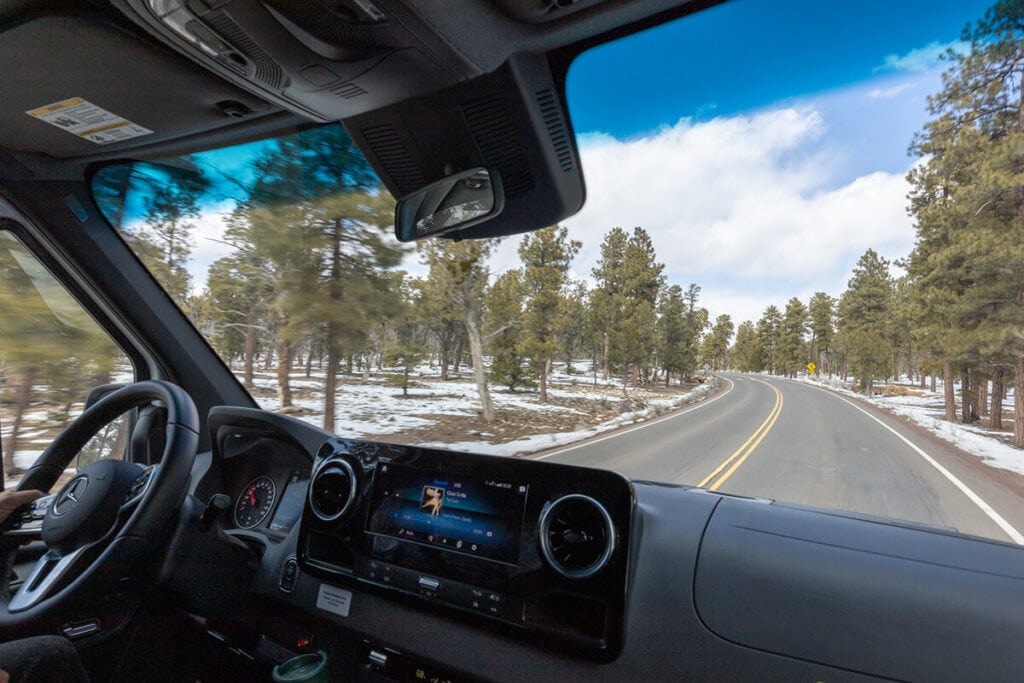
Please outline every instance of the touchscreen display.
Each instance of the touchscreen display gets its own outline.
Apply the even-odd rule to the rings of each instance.
[[[275,514],[270,524],[270,530],[288,533],[302,515],[308,483],[308,476],[295,472],[289,477],[289,482],[282,497]]]
[[[367,527],[368,532],[397,538],[513,565],[517,563],[521,528],[528,488],[526,484],[481,477],[445,474],[429,470],[391,463],[380,465],[373,491]]]

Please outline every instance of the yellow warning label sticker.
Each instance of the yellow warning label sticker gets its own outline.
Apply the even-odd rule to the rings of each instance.
[[[40,107],[25,112],[29,115],[75,135],[101,145],[119,142],[153,133],[153,131],[125,119],[81,98],[72,98]]]

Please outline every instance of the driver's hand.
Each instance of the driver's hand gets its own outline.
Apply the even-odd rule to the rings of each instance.
[[[6,521],[11,514],[19,508],[43,496],[44,492],[37,490],[24,490],[20,491],[8,490],[4,490],[0,495],[0,524]]]

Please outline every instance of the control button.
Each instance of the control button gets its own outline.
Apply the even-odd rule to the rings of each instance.
[[[98,619],[93,619],[88,621],[72,624],[66,624],[61,627],[62,631],[67,638],[71,640],[77,639],[97,633],[100,629],[100,623]]]
[[[378,650],[371,650],[368,655],[368,661],[371,666],[378,670],[382,670],[386,667],[388,660],[388,655],[385,653]]]
[[[297,581],[298,573],[298,565],[295,558],[289,558],[285,563],[283,568],[279,586],[282,592],[289,593],[293,590]]]
[[[429,577],[423,576],[418,577],[418,585],[422,588],[434,591],[438,590],[440,586],[440,582],[436,579]]]

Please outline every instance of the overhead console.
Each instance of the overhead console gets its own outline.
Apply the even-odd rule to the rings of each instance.
[[[403,599],[407,597],[473,615],[527,637],[603,659],[612,659],[622,650],[634,496],[631,483],[616,473],[519,459],[472,455],[352,440],[331,439],[318,453],[310,482],[298,544],[298,560],[303,569],[326,581],[375,588]]]
[[[166,43],[230,81],[286,109],[320,121],[334,121],[394,103],[399,100],[443,88],[481,73],[422,25],[422,21],[400,3],[389,0],[336,0],[329,2],[295,0],[115,0],[130,17]]]

